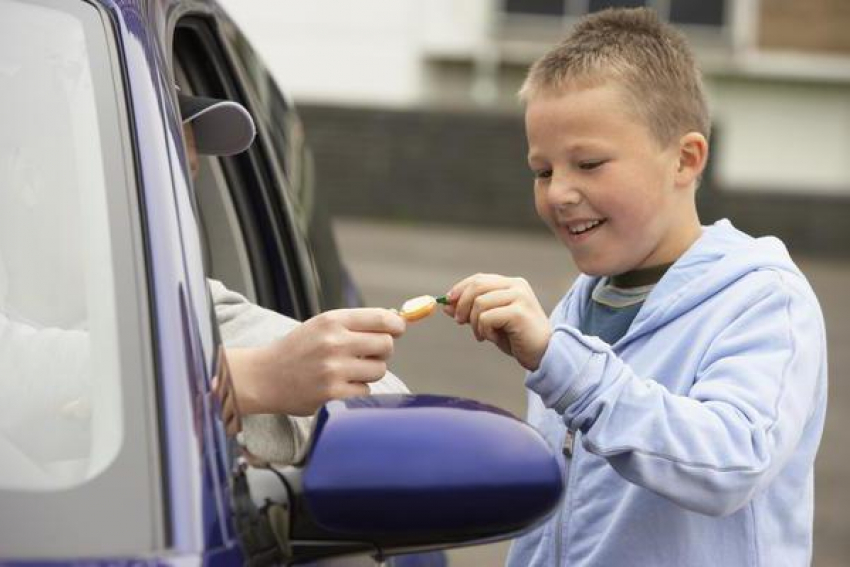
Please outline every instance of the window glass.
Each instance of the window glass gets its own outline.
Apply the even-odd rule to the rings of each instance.
[[[115,297],[103,151],[90,57],[82,23],[73,16],[48,7],[11,0],[0,0],[0,159],[0,464],[0,489],[47,490],[79,485],[99,474],[117,455],[123,436]]]
[[[608,8],[625,8],[648,7],[656,10],[661,18],[676,24],[708,26],[718,28],[724,28],[726,15],[726,0],[529,0],[506,0],[502,9],[509,14],[536,15],[558,17],[578,17]]]
[[[610,8],[633,8],[646,6],[647,2],[642,0],[590,0],[588,4],[588,11],[592,12]]]
[[[722,26],[724,22],[724,14],[725,0],[670,0],[670,21],[683,24],[692,24],[714,26]]]
[[[543,15],[563,15],[565,6],[564,0],[506,0],[505,5],[505,10],[510,13]]]

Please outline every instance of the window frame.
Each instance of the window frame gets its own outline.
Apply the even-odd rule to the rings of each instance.
[[[297,236],[290,221],[291,215],[276,186],[283,182],[276,172],[266,153],[259,121],[255,119],[258,137],[248,150],[235,156],[219,158],[243,235],[254,280],[258,304],[301,321],[314,314],[301,273],[298,251],[295,244]],[[206,15],[189,13],[182,16],[175,26],[172,53],[198,94],[236,101],[246,107],[252,116],[257,116],[256,110],[244,91],[241,79],[234,70],[231,60],[223,46],[216,19]]]
[[[191,202],[198,227],[205,275],[222,282],[228,289],[239,292],[250,301],[257,303],[257,294],[253,268],[249,256],[249,244],[246,237],[257,239],[256,231],[250,226],[244,227],[236,209],[222,160],[215,156],[198,156],[199,174],[190,180],[193,195]],[[179,60],[174,59],[173,66],[176,82],[183,94],[195,95]],[[220,257],[225,259],[219,264]]]

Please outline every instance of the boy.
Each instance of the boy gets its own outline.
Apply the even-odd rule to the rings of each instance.
[[[812,290],[777,238],[749,238],[725,220],[703,228],[696,213],[695,192],[708,157],[709,118],[698,69],[682,36],[645,9],[602,11],[580,22],[568,38],[532,66],[521,92],[538,215],[565,244],[582,273],[548,320],[525,280],[478,274],[457,283],[450,291],[447,313],[472,327],[477,340],[489,339],[528,370],[529,420],[563,456],[566,487],[563,506],[542,526],[516,540],[508,558],[509,565],[631,566],[808,565],[812,550],[813,463],[821,435],[826,405],[826,355],[822,315]]]

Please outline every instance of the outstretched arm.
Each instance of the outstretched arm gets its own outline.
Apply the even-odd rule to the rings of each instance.
[[[325,402],[332,398],[373,393],[407,393],[407,389],[397,377],[386,371],[386,360],[392,352],[392,336],[404,332],[403,320],[385,309],[343,310],[328,312],[302,323],[253,304],[238,293],[228,290],[219,282],[210,279],[210,287],[224,344],[227,348],[240,407],[245,414],[244,425],[248,449],[257,456],[273,462],[290,462],[297,457],[312,428],[312,414]]]

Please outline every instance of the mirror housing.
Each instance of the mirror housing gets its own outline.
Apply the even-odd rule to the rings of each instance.
[[[561,470],[554,452],[533,428],[509,413],[472,400],[422,395],[377,395],[330,402],[319,413],[311,443],[300,464],[277,470],[288,488],[287,550],[294,561],[364,551],[380,557],[437,547],[492,541],[516,535],[544,520],[559,502],[564,487]]]

